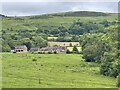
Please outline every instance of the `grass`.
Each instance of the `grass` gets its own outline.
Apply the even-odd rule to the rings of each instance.
[[[99,64],[94,63],[86,62],[82,59],[82,55],[78,54],[38,54],[22,53],[18,54],[8,53],[4,53],[2,54],[3,58],[2,57],[3,67],[3,88],[21,88],[19,87],[26,88],[114,88],[116,83],[116,82],[115,78],[103,76],[99,74]]]

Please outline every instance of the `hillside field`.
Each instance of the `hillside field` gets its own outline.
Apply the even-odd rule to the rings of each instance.
[[[41,17],[41,15],[32,16],[20,17],[11,17],[3,18],[2,21],[2,29],[4,30],[8,30],[8,31],[12,29],[13,30],[37,30],[38,28],[47,29],[53,29],[60,26],[61,25],[62,25],[68,29],[72,24],[74,21],[79,20],[82,22],[86,22],[90,21],[99,23],[103,21],[104,20],[108,20],[110,22],[114,21],[112,20],[117,20],[118,15],[116,14],[111,14],[108,16],[94,16],[94,19],[93,16],[89,16],[85,17],[77,16],[78,17],[74,16],[54,16],[54,15],[51,17]],[[13,33],[15,32],[13,31],[12,31]],[[43,16],[45,16],[44,14]]]
[[[21,88],[19,87],[26,88],[114,88],[116,83],[116,79],[115,78],[103,76],[99,74],[99,64],[88,62],[84,62],[84,61],[81,54],[40,54],[22,53],[15,53],[17,54],[11,53],[2,53],[3,73],[3,88]]]

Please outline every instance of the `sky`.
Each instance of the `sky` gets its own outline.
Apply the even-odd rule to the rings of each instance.
[[[30,0],[25,2],[25,0],[24,1],[24,3],[22,0],[19,2],[12,1],[12,2],[5,0],[5,1],[1,3],[2,5],[2,9],[1,7],[0,13],[8,16],[22,16],[37,15],[51,13],[63,12],[74,11],[89,11],[104,12],[117,13],[118,11],[118,2],[114,0],[114,1],[110,2],[110,0],[105,2],[101,1],[103,2],[98,1],[98,0],[90,2],[85,0],[83,1],[81,1],[77,2],[79,1],[74,2],[70,1],[71,2],[66,1],[58,2],[58,0],[54,0],[51,2],[44,1],[42,2],[32,0],[32,1]]]

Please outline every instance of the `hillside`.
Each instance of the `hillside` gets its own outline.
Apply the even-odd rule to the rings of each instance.
[[[104,16],[110,16],[110,14],[108,13],[99,12],[85,11],[76,11],[74,12],[67,12],[59,13],[51,14],[49,15],[56,16],[72,16],[85,17],[91,17]]]
[[[32,16],[16,17],[3,17],[2,24],[3,22],[3,30],[9,30],[7,29],[12,30],[10,29],[15,30],[37,30],[39,28],[46,29],[50,28],[48,29],[53,29],[53,28],[55,29],[59,27],[60,25],[64,25],[67,28],[69,28],[72,23],[77,20],[80,20],[82,22],[94,21],[98,23],[103,21],[104,19],[110,21],[116,20],[117,18],[117,14],[114,13],[114,14],[98,12],[91,12],[83,11],[80,11],[76,12],[70,12],[58,13],[50,14],[40,15]],[[95,18],[92,18],[93,17]]]
[[[85,33],[104,33],[105,28],[106,28],[112,25],[117,25],[118,23],[117,19],[118,21],[117,14],[115,13],[108,13],[94,12],[81,11],[77,12],[66,12],[62,13],[62,17],[61,15],[60,17],[61,13],[56,13],[60,15],[58,16],[57,17],[55,13],[53,14],[38,15],[34,16],[8,17],[6,16],[2,18],[2,28],[3,46],[6,46],[1,49],[4,51],[9,51],[15,47],[13,46],[24,44],[28,46],[30,50],[31,47],[43,47],[47,46],[47,42],[49,41],[64,42],[79,42],[79,35],[83,35]],[[58,37],[55,39],[49,39],[47,38],[52,38],[50,37]],[[37,41],[37,45],[36,43]]]

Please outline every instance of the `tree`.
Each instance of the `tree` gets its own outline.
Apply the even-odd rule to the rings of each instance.
[[[103,20],[102,23],[104,26],[104,27],[108,27],[109,26],[109,22],[107,20]]]
[[[120,87],[120,73],[117,77],[117,87]]]
[[[36,36],[38,37],[34,38],[34,45],[37,47],[43,47],[47,46],[47,41],[40,36]]]
[[[78,36],[72,36],[71,40],[74,42],[77,42],[79,38]]]
[[[71,53],[69,49],[67,49],[66,52],[68,54],[70,54]]]
[[[69,46],[72,47],[72,43],[70,43]]]
[[[26,46],[28,49],[29,51],[32,46],[32,43],[30,39],[28,38],[22,38],[20,41],[20,45],[26,45]]]
[[[2,43],[2,52],[10,52],[11,49],[6,41],[3,40]]]
[[[73,52],[76,53],[78,53],[79,52],[76,46],[73,47]]]
[[[101,74],[108,76],[112,76],[117,77],[117,76],[120,72],[120,60],[119,62],[120,58],[119,54],[120,52],[118,48],[118,34],[117,36],[118,27],[114,26],[115,27],[112,26],[107,29],[106,30],[106,37],[105,38],[107,41],[107,43],[111,48],[108,52],[104,53],[104,54],[101,59],[102,63],[100,68]],[[107,39],[106,38],[107,36]]]

